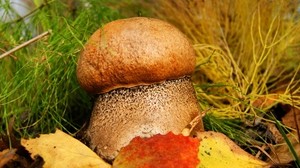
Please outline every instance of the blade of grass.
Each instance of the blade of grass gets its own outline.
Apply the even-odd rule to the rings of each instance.
[[[284,139],[286,143],[288,146],[288,147],[294,158],[295,159],[297,168],[300,168],[300,160],[297,153],[294,148],[292,144],[286,135],[286,133],[284,131],[283,127],[278,120],[277,121],[273,115],[275,123],[278,128],[278,129],[280,133]]]

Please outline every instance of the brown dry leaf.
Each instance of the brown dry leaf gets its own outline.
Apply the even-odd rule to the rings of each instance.
[[[294,158],[291,153],[288,146],[283,139],[282,142],[279,143],[283,144],[275,147],[274,146],[274,150],[270,155],[270,156],[273,160],[274,161],[269,160],[268,162],[278,164],[285,163],[289,163],[289,162],[294,160]],[[300,156],[300,145],[296,138],[297,136],[296,134],[288,133],[287,136],[298,156]]]
[[[282,123],[286,126],[296,129],[297,129],[296,123],[297,121],[297,123],[300,127],[300,110],[294,107],[291,107],[289,111],[282,117]],[[296,116],[296,121],[295,119]]]
[[[260,160],[249,154],[243,150],[237,145],[227,137],[223,134],[215,132],[210,131],[208,132],[202,132],[198,133],[198,136],[201,140],[199,148],[199,152],[198,156],[200,159],[200,164],[198,168],[241,168],[265,168],[270,167],[270,165]]]
[[[10,161],[14,159],[16,154],[15,151],[16,153],[16,149],[6,149],[0,152],[0,168],[1,168],[5,165]]]
[[[278,144],[278,143],[283,141],[283,138],[280,132],[274,123],[266,123],[266,125],[268,129],[268,131],[267,131],[269,135],[265,135],[265,136],[270,138],[271,139],[277,144]],[[271,136],[273,137],[270,137]]]
[[[252,102],[252,105],[257,108],[263,109],[272,107],[273,106],[277,103],[276,100],[277,98],[278,100],[279,95],[275,94],[270,94],[272,95],[262,95],[262,96],[257,98],[256,100]]]
[[[44,168],[56,168],[60,167],[69,168],[110,168],[111,166],[103,160],[96,154],[90,149],[78,140],[63,132],[59,130],[55,130],[57,131],[53,134],[43,134],[38,138],[28,140],[24,139],[21,140],[21,144],[30,152],[32,157],[38,154],[45,160]]]

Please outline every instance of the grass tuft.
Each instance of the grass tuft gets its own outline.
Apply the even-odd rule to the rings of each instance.
[[[69,132],[73,132],[79,128],[88,117],[92,107],[90,97],[78,85],[75,73],[77,58],[85,42],[91,34],[103,24],[119,17],[118,11],[103,6],[103,1],[80,1],[76,2],[76,6],[70,10],[70,6],[64,1],[52,0],[54,1],[45,1],[39,6],[35,8],[35,12],[31,15],[24,18],[19,17],[15,20],[8,22],[0,22],[0,51],[3,53],[21,44],[46,31],[51,30],[51,34],[15,52],[10,55],[0,59],[0,110],[1,122],[0,132],[6,132],[11,118],[15,118],[14,128],[23,136],[33,135],[37,133],[46,133],[52,131],[57,127]],[[8,4],[1,4],[1,8],[6,7],[6,10],[12,10]]]
[[[300,52],[300,24],[299,1],[294,0],[290,1],[278,0],[280,1],[270,1],[266,0],[258,1],[240,1],[236,0],[212,1],[199,1],[195,0],[187,1],[169,1],[159,0],[152,4],[147,1],[143,1],[144,7],[151,9],[152,16],[160,18],[172,23],[189,37],[194,45],[197,55],[197,60],[196,71],[193,78],[195,88],[200,105],[203,111],[210,109],[204,119],[204,124],[206,121],[206,129],[222,132],[226,134],[240,144],[245,144],[245,139],[240,137],[247,137],[246,132],[239,128],[236,123],[238,121],[246,125],[253,127],[257,126],[258,122],[264,124],[271,123],[275,124],[275,121],[267,117],[272,106],[279,103],[289,105],[294,107],[300,110],[300,77],[299,73],[300,63],[299,50]],[[257,141],[248,141],[247,142],[249,146],[256,146]]]

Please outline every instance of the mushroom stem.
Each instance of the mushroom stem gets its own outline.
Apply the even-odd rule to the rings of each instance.
[[[195,117],[199,115],[199,108],[193,87],[189,75],[181,78],[173,80],[167,80],[161,83],[130,88],[120,88],[100,95],[95,104],[92,114],[88,130],[88,134],[91,141],[91,147],[96,149],[96,152],[101,156],[109,160],[113,159],[117,154],[121,148],[128,144],[135,136],[148,137],[157,134],[165,134],[171,131],[176,134],[179,134],[185,126],[189,124]]]

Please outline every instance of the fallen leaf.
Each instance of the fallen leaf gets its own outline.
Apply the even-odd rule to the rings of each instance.
[[[0,153],[0,168],[4,167],[7,168],[15,167],[22,168],[34,167],[35,168],[42,168],[44,163],[43,159],[38,155],[37,155],[33,158],[31,158],[30,153],[21,145],[20,140],[19,140],[15,138],[13,133],[11,133],[9,137],[5,135],[1,135],[0,142],[0,150],[2,150]]]
[[[21,140],[21,144],[31,153],[31,157],[34,157],[35,155],[39,155],[45,160],[44,168],[58,168],[62,167],[67,168],[109,168],[112,166],[105,162],[101,158],[90,149],[78,140],[63,132],[59,130],[55,130],[57,131],[53,134],[43,134],[38,138],[28,140],[24,139]]]
[[[277,143],[282,142],[283,138],[280,132],[276,126],[276,124],[272,123],[266,123],[266,125],[268,129],[267,133],[265,134],[269,134],[265,136],[270,138],[268,139],[272,139],[273,140],[275,144],[279,144]],[[273,137],[268,137],[271,136]]]
[[[273,94],[267,95],[262,95],[256,99],[256,100],[252,102],[252,106],[256,107],[257,108],[264,109],[268,109],[278,103],[277,100],[279,96],[279,94],[282,92],[278,92]]]
[[[299,128],[300,126],[300,109],[298,109],[294,107],[289,107],[289,109],[286,114],[282,117],[282,123],[286,126],[296,129],[297,129],[297,124]]]
[[[119,154],[116,158],[113,164],[113,168],[176,168],[195,168],[199,164],[198,153],[199,140],[196,138],[189,137],[181,135],[175,135],[171,132],[165,135],[155,135],[149,138],[145,138],[137,137],[132,140],[126,147],[122,148]]]
[[[269,165],[262,161],[249,154],[243,150],[226,136],[220,133],[210,131],[208,132],[202,132],[198,133],[198,136],[201,140],[201,144],[199,147],[199,152],[198,157],[200,158],[201,162],[198,168],[255,168],[262,168],[269,167]]]
[[[0,168],[4,167],[4,165],[5,165],[10,161],[12,161],[16,156],[15,157],[16,153],[17,150],[15,149],[6,149],[0,152]]]
[[[270,155],[273,160],[269,160],[268,162],[277,164],[288,163],[295,160],[289,149],[289,148],[284,139],[282,139],[282,141],[277,144],[281,144],[282,145],[278,145],[274,146],[274,150]],[[290,133],[289,133],[286,135],[289,140],[291,143],[294,149],[298,155],[299,157],[300,155],[300,145],[296,138],[297,136],[297,135]]]

